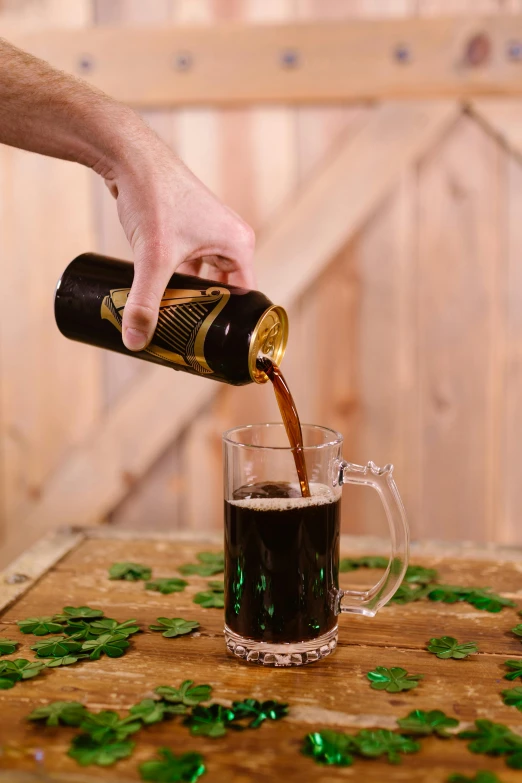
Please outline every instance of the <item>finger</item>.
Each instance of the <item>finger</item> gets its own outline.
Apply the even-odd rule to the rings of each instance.
[[[139,351],[146,347],[151,340],[157,323],[160,303],[172,273],[173,263],[166,256],[162,259],[141,258],[138,253],[135,259],[134,278],[131,290],[124,310],[122,328],[123,342],[130,351]]]
[[[256,283],[254,271],[251,264],[243,265],[232,259],[217,255],[206,256],[202,259],[208,264],[211,269],[210,278],[218,281],[251,289],[255,288]]]

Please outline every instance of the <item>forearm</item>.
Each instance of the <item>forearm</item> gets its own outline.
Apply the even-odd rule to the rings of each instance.
[[[107,169],[124,161],[132,147],[153,134],[133,111],[80,80],[54,69],[45,62],[17,49],[0,38],[0,142],[42,154],[78,162],[90,167],[105,175]]]

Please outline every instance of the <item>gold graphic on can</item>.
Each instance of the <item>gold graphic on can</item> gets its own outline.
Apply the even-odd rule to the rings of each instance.
[[[213,372],[205,359],[204,346],[206,336],[210,327],[226,304],[230,296],[229,290],[218,286],[213,286],[204,290],[166,289],[160,304],[158,323],[151,343],[144,350],[148,353],[161,358],[171,363],[190,367],[198,373],[209,374]],[[102,301],[101,310],[101,318],[110,321],[121,333],[123,313],[131,288],[113,289]]]

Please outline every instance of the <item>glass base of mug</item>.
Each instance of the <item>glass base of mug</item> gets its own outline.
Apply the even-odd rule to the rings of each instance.
[[[338,626],[336,626],[327,633],[310,641],[291,643],[270,643],[257,641],[243,637],[232,631],[225,625],[224,631],[227,648],[233,655],[250,663],[274,667],[283,667],[300,666],[318,661],[333,653],[336,649],[338,636]]]

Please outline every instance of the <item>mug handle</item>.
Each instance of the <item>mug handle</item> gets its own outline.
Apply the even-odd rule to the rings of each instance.
[[[382,502],[389,526],[391,541],[391,558],[385,573],[378,583],[367,591],[339,590],[337,600],[336,613],[353,613],[373,617],[393,596],[401,584],[408,564],[409,544],[409,530],[405,510],[396,485],[392,477],[393,465],[388,465],[379,469],[372,461],[366,466],[355,465],[344,461],[340,465],[339,484],[356,484],[370,486],[376,490]]]

